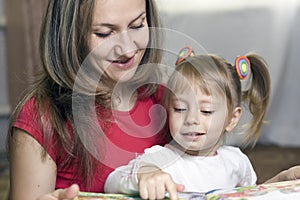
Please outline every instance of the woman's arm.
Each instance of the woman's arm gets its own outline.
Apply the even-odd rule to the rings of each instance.
[[[300,165],[292,167],[287,170],[285,170],[279,173],[265,182],[266,183],[278,182],[283,181],[293,180],[300,179]]]
[[[12,200],[20,200],[18,199],[27,200],[25,199],[31,200],[36,199],[42,195],[49,193],[54,192],[56,180],[56,164],[48,154],[46,155],[45,159],[42,158],[42,154],[43,148],[34,138],[24,131],[19,129],[15,129],[11,140],[10,155],[10,179],[11,185],[10,190],[11,194],[10,195]]]
[[[69,187],[64,189],[58,189],[55,191],[49,194],[43,195],[39,198],[37,199],[40,200],[71,200],[76,198],[74,197],[77,197],[79,190],[79,188],[77,184],[74,184]]]

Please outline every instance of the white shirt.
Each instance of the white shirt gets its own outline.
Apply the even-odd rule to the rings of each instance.
[[[257,178],[252,166],[247,156],[241,152],[239,148],[228,146],[221,146],[217,151],[217,155],[213,156],[194,156],[186,154],[175,148],[170,145],[164,147],[156,145],[145,150],[144,154],[131,161],[127,166],[122,166],[118,168],[110,174],[105,184],[105,192],[112,193],[119,193],[134,194],[138,193],[138,183],[136,175],[139,166],[146,164],[152,164],[157,166],[162,170],[170,174],[175,182],[185,186],[185,192],[207,192],[216,189],[224,189],[233,188],[239,186],[244,186],[255,185]]]

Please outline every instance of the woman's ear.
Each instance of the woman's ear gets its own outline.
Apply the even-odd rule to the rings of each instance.
[[[242,113],[242,108],[240,107],[236,107],[233,112],[230,120],[228,125],[226,126],[225,130],[228,132],[232,131],[235,127],[237,125]]]

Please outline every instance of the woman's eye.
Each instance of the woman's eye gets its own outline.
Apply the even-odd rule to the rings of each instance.
[[[133,29],[140,29],[144,27],[144,26],[143,22],[142,24],[135,26],[130,27]]]
[[[97,37],[104,38],[108,37],[108,35],[109,37],[111,33],[94,33]]]

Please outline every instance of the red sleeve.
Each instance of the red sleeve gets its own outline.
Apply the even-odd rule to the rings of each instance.
[[[26,132],[34,138],[39,144],[45,148],[47,152],[52,158],[56,163],[56,156],[52,148],[50,148],[54,146],[50,144],[48,149],[46,149],[44,143],[44,138],[41,120],[40,117],[39,112],[34,102],[34,98],[31,98],[25,103],[21,109],[19,114],[13,126],[14,127],[18,128]]]

